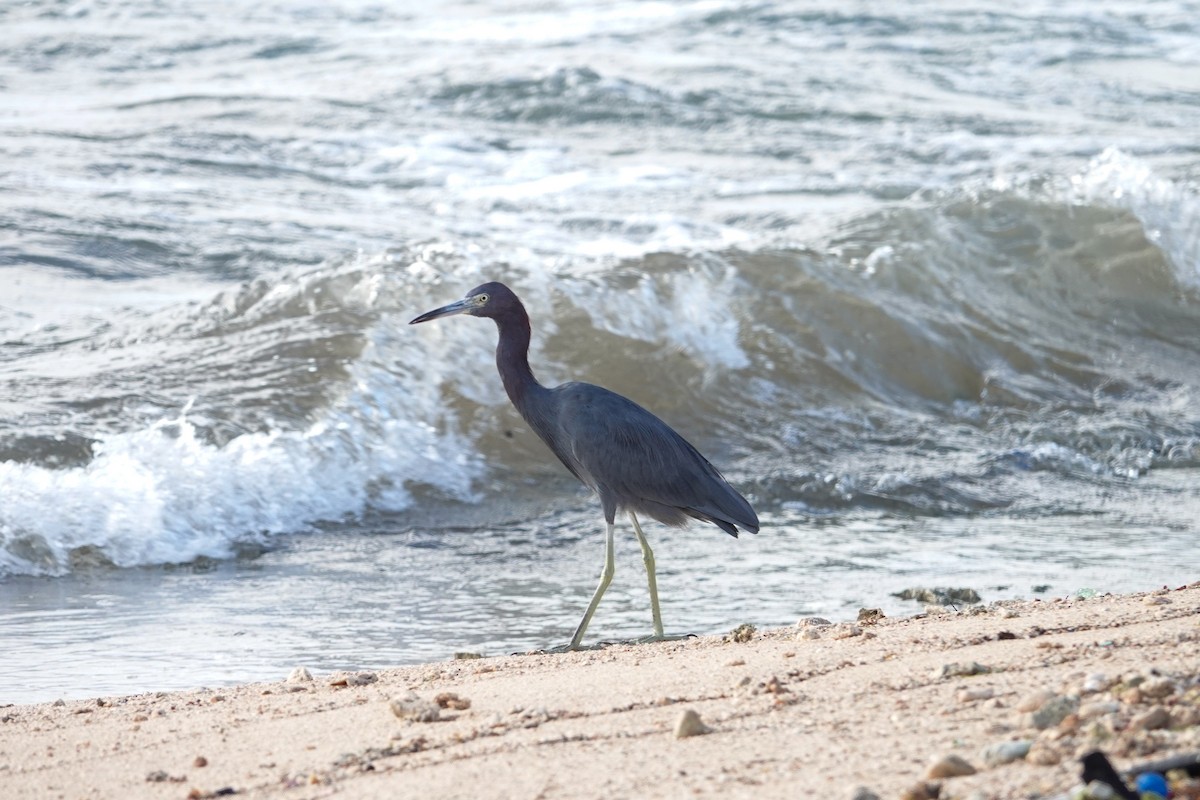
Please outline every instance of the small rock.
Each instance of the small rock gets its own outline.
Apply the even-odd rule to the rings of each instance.
[[[862,635],[862,629],[857,625],[849,623],[842,623],[835,626],[831,635],[835,639],[844,639]]]
[[[1162,605],[1171,604],[1173,601],[1169,598],[1162,596],[1148,596],[1143,599],[1144,604],[1153,606],[1156,605]]]
[[[1049,742],[1038,740],[1033,743],[1025,757],[1025,761],[1042,766],[1051,766],[1059,764],[1064,759],[1064,754],[1054,745]]]
[[[981,674],[985,674],[991,672],[990,668],[977,662],[950,662],[933,671],[933,678],[963,677]]]
[[[341,671],[330,676],[329,686],[338,687],[352,687],[369,685],[378,681],[377,674],[370,672],[347,672]]]
[[[1146,681],[1139,687],[1142,694],[1145,697],[1156,699],[1164,698],[1175,693],[1177,688],[1175,682],[1168,678],[1157,678]]]
[[[202,768],[208,766],[208,761],[203,755],[198,756],[194,759],[193,766],[198,768]]]
[[[710,732],[710,728],[704,724],[697,712],[691,709],[687,709],[682,712],[677,721],[674,732],[675,738],[681,739],[705,734]]]
[[[1129,724],[1129,728],[1134,731],[1163,729],[1169,726],[1171,722],[1171,716],[1167,709],[1161,706],[1155,706],[1149,710],[1132,718]]]
[[[810,640],[821,639],[821,634],[820,629],[816,627],[804,627],[796,635],[796,639]]]
[[[967,688],[959,690],[956,695],[956,698],[959,703],[967,703],[985,700],[992,699],[994,695],[994,690],[989,687],[979,687],[975,688]]]
[[[1114,684],[1114,680],[1101,673],[1093,673],[1086,677],[1081,686],[1082,693],[1087,694],[1093,694],[1103,692],[1107,690]]]
[[[313,682],[313,677],[310,671],[304,667],[297,667],[291,671],[286,680],[287,683],[296,683]]]
[[[1114,800],[1117,796],[1116,791],[1107,783],[1097,780],[1093,780],[1087,784],[1084,795],[1092,800]]]
[[[810,627],[808,626],[823,627],[829,626],[832,624],[830,620],[818,617],[804,617],[797,621],[796,626],[799,627]]]
[[[1016,710],[1020,712],[1033,712],[1040,708],[1047,702],[1057,696],[1054,692],[1048,689],[1041,689],[1023,698],[1016,706]]]
[[[750,641],[756,632],[756,627],[748,623],[743,623],[735,628],[729,636],[732,641],[738,643],[745,643]]]
[[[849,800],[881,800],[878,794],[866,786],[856,786],[851,790]]]
[[[1006,741],[993,744],[986,747],[980,753],[981,760],[989,767],[994,767],[1020,760],[1025,758],[1032,746],[1032,742],[1028,740],[1020,740],[1018,741]]]
[[[736,658],[726,663],[726,666],[736,667],[745,665],[745,660],[741,658]]]
[[[900,800],[935,800],[939,797],[941,788],[940,784],[927,782],[922,781],[902,791],[900,795]]]
[[[955,754],[949,754],[933,760],[927,771],[926,777],[932,779],[956,777],[975,774],[976,770],[971,764],[961,757]]]
[[[1058,725],[1056,729],[1056,738],[1071,735],[1079,729],[1081,721],[1077,714],[1071,713],[1066,716]]]
[[[438,707],[443,709],[460,710],[470,709],[471,703],[469,699],[459,697],[456,693],[449,692],[445,692],[435,696],[434,701]]]
[[[981,602],[981,598],[975,590],[968,588],[955,588],[943,587],[935,588],[917,587],[904,590],[892,595],[901,599],[918,601],[924,604],[949,605],[972,604]]]
[[[873,625],[885,617],[881,608],[861,608],[858,613],[856,621],[863,625]]]
[[[1119,696],[1122,703],[1129,705],[1137,705],[1141,703],[1143,699],[1143,695],[1141,689],[1135,686],[1122,691]]]
[[[1077,713],[1080,720],[1087,720],[1118,712],[1121,708],[1121,704],[1114,701],[1094,701],[1080,705]]]
[[[389,704],[392,711],[399,719],[410,719],[417,722],[432,722],[440,719],[440,709],[437,704],[421,698],[412,693],[402,697],[393,698]]]
[[[1192,706],[1185,706],[1181,707],[1176,707],[1171,713],[1171,722],[1169,727],[1176,728],[1188,728],[1200,726],[1200,708]]]
[[[1058,725],[1067,715],[1075,712],[1079,706],[1079,700],[1072,696],[1055,696],[1044,703],[1041,707],[1027,715],[1024,723],[1039,730],[1044,730]]]
[[[1019,617],[1021,615],[1016,610],[1009,608],[1003,608],[1000,613],[1001,618],[1010,619]]]
[[[147,773],[145,780],[147,782],[164,782],[168,781],[170,776],[166,771],[160,770],[155,770]]]

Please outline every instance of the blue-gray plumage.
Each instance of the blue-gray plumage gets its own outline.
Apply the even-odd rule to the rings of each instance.
[[[692,445],[653,414],[621,395],[588,383],[570,382],[551,389],[538,383],[527,362],[531,333],[529,317],[518,297],[504,283],[490,282],[475,288],[462,300],[418,316],[410,325],[461,313],[494,319],[499,333],[496,362],[506,392],[519,413],[573,475],[599,495],[607,525],[605,564],[600,583],[567,649],[577,649],[596,608],[613,575],[613,535],[617,510],[627,511],[644,554],[651,597],[655,640],[664,638],[657,595],[653,554],[638,522],[638,512],[672,526],[684,526],[692,519],[710,522],[736,538],[739,528],[756,534],[760,524],[752,507]]]

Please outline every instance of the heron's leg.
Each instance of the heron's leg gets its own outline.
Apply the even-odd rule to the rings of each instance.
[[[636,535],[642,550],[647,576],[652,609],[654,632],[654,639],[662,639],[664,635],[660,609],[657,592],[655,562],[653,554],[649,544],[640,527],[637,517],[633,512],[629,511],[629,516],[633,524]]]
[[[607,523],[605,561],[599,584],[580,623],[579,624],[567,649],[572,650],[578,649],[582,639],[601,598],[611,582],[615,571],[614,558],[614,523]]]

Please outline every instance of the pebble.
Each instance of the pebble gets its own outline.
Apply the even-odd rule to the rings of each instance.
[[[297,667],[291,671],[286,680],[287,683],[294,683],[313,682],[313,677],[310,671],[304,667]]]
[[[1087,694],[1093,694],[1103,692],[1109,689],[1114,684],[1114,680],[1101,673],[1094,673],[1087,676],[1083,682],[1081,688],[1082,693]]]
[[[981,760],[989,767],[993,767],[1024,759],[1032,747],[1032,742],[1028,740],[1021,740],[1017,741],[1006,741],[993,744],[986,747],[980,753]]]
[[[900,800],[936,800],[940,794],[940,785],[936,783],[930,783],[922,781],[904,790],[900,795]]]
[[[389,704],[392,711],[398,718],[409,719],[419,722],[431,722],[439,719],[441,709],[436,703],[423,699],[412,692],[405,696],[393,698]]]
[[[747,623],[740,624],[731,632],[730,637],[733,642],[740,643],[745,643],[750,641],[754,636],[757,630],[754,625]]]
[[[1143,696],[1140,688],[1134,687],[1125,690],[1119,694],[1121,702],[1130,705],[1137,705],[1142,702]]]
[[[832,634],[832,638],[837,639],[844,639],[862,635],[863,631],[859,626],[849,623],[841,623],[834,627]]]
[[[1200,726],[1200,708],[1193,706],[1176,707],[1171,714],[1171,722],[1170,727],[1175,728],[1189,728]]]
[[[371,672],[356,672],[337,676],[329,685],[351,687],[368,685],[377,682],[378,678],[376,674]]]
[[[202,768],[208,766],[208,762],[207,758],[201,755],[202,756],[198,756],[194,759],[193,766],[198,768]]]
[[[858,613],[856,622],[866,625],[871,625],[875,624],[881,619],[885,618],[884,612],[879,608],[861,608]]]
[[[1073,713],[1067,715],[1059,724],[1056,729],[1056,738],[1061,738],[1075,733],[1080,727],[1081,721],[1077,713]]]
[[[989,687],[979,687],[962,689],[957,692],[956,698],[959,703],[966,703],[992,699],[994,695],[994,690]]]
[[[864,786],[856,786],[851,790],[849,800],[881,800],[880,796],[868,787]]]
[[[953,662],[942,665],[940,668],[935,669],[933,673],[933,678],[962,677],[992,672],[990,668],[977,662]]]
[[[1108,784],[1101,781],[1093,780],[1087,784],[1084,790],[1083,796],[1096,800],[1114,800],[1117,796],[1115,790]]]
[[[1142,696],[1157,699],[1163,698],[1174,694],[1176,690],[1175,682],[1168,678],[1157,678],[1145,681],[1139,688]]]
[[[470,700],[451,692],[444,692],[437,695],[433,700],[439,708],[455,710],[465,710],[470,708],[471,704]]]
[[[1113,713],[1120,711],[1121,707],[1120,703],[1113,701],[1093,701],[1091,702],[1082,704],[1079,708],[1077,713],[1080,720],[1087,720]]]
[[[820,629],[816,627],[804,627],[796,635],[796,639],[809,640],[821,639],[821,634]]]
[[[1039,730],[1044,730],[1056,726],[1070,714],[1074,713],[1079,708],[1079,702],[1077,698],[1072,696],[1054,696],[1033,712],[1028,713],[1023,722]]]
[[[831,621],[827,619],[818,617],[804,617],[797,621],[796,626],[799,627],[809,627],[813,626],[818,627],[826,627],[832,625]]]
[[[1057,696],[1054,692],[1048,689],[1041,689],[1023,698],[1016,706],[1016,710],[1020,712],[1033,712],[1040,708],[1047,702]]]
[[[949,754],[936,759],[932,762],[927,771],[926,777],[933,779],[965,776],[975,774],[977,770],[963,758],[955,754]]]
[[[1157,730],[1168,727],[1171,722],[1171,716],[1167,709],[1161,706],[1155,706],[1149,710],[1132,718],[1129,724],[1129,728],[1134,731],[1147,730]]]
[[[712,730],[704,724],[697,712],[691,709],[688,709],[683,711],[677,720],[674,732],[675,738],[679,739],[706,734]]]
[[[1033,743],[1025,757],[1025,761],[1038,765],[1045,766],[1051,766],[1059,764],[1063,759],[1064,755],[1062,751],[1057,747],[1049,742],[1038,740]]]

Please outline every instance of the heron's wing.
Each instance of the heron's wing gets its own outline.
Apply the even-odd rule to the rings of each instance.
[[[560,443],[575,463],[574,472],[588,476],[600,492],[609,491],[618,505],[649,510],[659,505],[684,514],[756,530],[758,519],[749,505],[690,443],[650,412],[630,400],[608,390],[587,384],[568,384],[560,388],[558,422]]]

